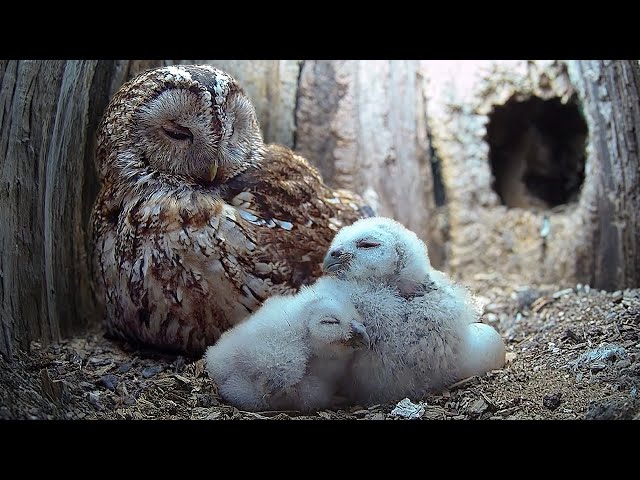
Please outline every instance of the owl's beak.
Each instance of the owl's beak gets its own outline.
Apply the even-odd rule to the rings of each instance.
[[[351,335],[349,339],[344,342],[345,345],[355,348],[370,348],[370,338],[367,332],[365,327],[360,323],[353,320],[351,322]]]
[[[328,252],[324,259],[323,264],[323,271],[331,273],[336,273],[344,265],[345,259],[344,252],[341,248],[337,248]]]
[[[209,182],[213,182],[216,176],[218,171],[218,167],[217,163],[212,163],[210,167],[209,168],[209,179],[208,177]]]

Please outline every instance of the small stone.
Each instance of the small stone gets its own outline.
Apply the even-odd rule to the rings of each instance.
[[[479,398],[475,400],[474,400],[468,408],[468,412],[476,414],[480,414],[487,410],[488,406],[488,405],[484,399],[480,398]]]
[[[631,361],[628,359],[622,359],[624,360],[619,360],[619,361],[615,363],[614,367],[617,369],[621,369],[629,367],[631,365]]]
[[[371,418],[371,420],[376,420],[380,421],[381,420],[385,420],[385,418],[386,418],[384,414],[380,412],[376,412]]]
[[[370,412],[368,412],[368,410],[361,409],[363,410],[358,410],[354,412],[352,412],[352,416],[353,415],[357,417],[363,417]]]
[[[128,372],[131,368],[132,364],[127,362],[128,363],[123,363],[119,365],[118,370],[119,373],[124,373]]]
[[[493,313],[487,313],[484,318],[489,323],[494,323],[498,322],[499,318],[499,317],[497,314]]]
[[[564,296],[569,294],[573,292],[573,288],[568,288],[556,292],[551,296],[555,299],[557,299]]]
[[[142,370],[142,376],[145,378],[149,378],[155,375],[163,370],[163,367],[159,365],[154,365],[156,366],[147,367]]]
[[[99,403],[100,392],[96,391],[92,392],[89,392],[88,395],[89,402],[99,411],[103,409],[103,406]]]
[[[562,392],[557,392],[552,394],[548,394],[543,397],[543,406],[550,410],[554,410],[560,406],[561,402]]]
[[[100,382],[103,386],[112,391],[116,391],[115,390],[117,386],[120,381],[120,378],[115,375],[111,374],[109,374],[100,378]]]
[[[499,304],[494,303],[490,303],[485,306],[484,311],[486,313],[497,313],[501,310],[503,306]]]
[[[131,397],[126,397],[123,401],[124,404],[128,406],[135,404],[136,402],[135,398]]]

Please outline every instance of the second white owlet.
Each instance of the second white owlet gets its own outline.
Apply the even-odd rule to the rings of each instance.
[[[306,411],[333,406],[336,391],[356,351],[369,348],[369,338],[358,313],[349,299],[349,293],[341,291],[333,282],[321,282],[309,287],[303,287],[297,295],[273,296],[256,312],[243,322],[223,334],[216,344],[208,348],[205,355],[206,368],[212,380],[217,384],[219,393],[224,399],[236,407],[248,410],[289,409]]]
[[[468,290],[452,281],[447,275],[430,267],[426,246],[415,234],[394,220],[378,217],[360,220],[340,230],[334,239],[324,261],[325,271],[343,283],[342,289],[349,292],[371,339],[371,349],[357,352],[351,370],[351,377],[344,385],[345,395],[353,401],[366,404],[400,400],[406,396],[417,398],[440,389],[467,376],[480,374],[503,366],[505,354],[503,342],[498,333],[489,326],[478,324],[479,312]]]
[[[183,65],[145,71],[122,86],[110,102],[98,130],[97,160],[101,187],[92,215],[94,273],[98,300],[105,305],[107,330],[109,334],[156,347],[199,356],[226,330],[253,313],[272,295],[293,293],[322,275],[322,258],[338,227],[350,224],[370,211],[356,194],[327,187],[314,167],[285,147],[264,144],[253,105],[236,81],[229,75],[208,65]]]

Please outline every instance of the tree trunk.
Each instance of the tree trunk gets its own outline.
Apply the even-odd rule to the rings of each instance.
[[[452,62],[426,62],[425,71],[430,78],[430,125],[433,130],[435,144],[443,160],[450,219],[451,250],[448,267],[460,278],[490,274],[530,283],[550,282],[572,285],[579,281],[608,291],[640,286],[639,224],[640,198],[638,149],[640,118],[640,69],[637,61],[456,61]],[[525,183],[527,171],[543,164],[549,172],[565,168],[567,175],[582,174],[583,182],[576,196],[554,206],[535,196]],[[557,194],[560,187],[550,177],[546,194]],[[564,142],[561,150],[548,140],[562,129],[564,137],[555,136],[553,142]],[[496,150],[502,150],[501,168],[496,167]],[[574,155],[575,162],[566,163],[568,153]],[[583,173],[570,169],[584,165]]]
[[[591,135],[590,150],[595,191],[584,211],[585,223],[587,227],[585,238],[591,249],[582,248],[582,253],[577,259],[577,276],[579,280],[599,288],[611,290],[640,286],[640,187],[639,183],[640,109],[640,67],[637,61],[626,60],[614,61],[591,60],[569,62],[572,79],[583,97],[584,113],[588,120]]]
[[[0,217],[3,223],[0,233],[0,352],[8,356],[16,346],[27,350],[31,340],[53,341],[96,319],[97,315],[92,293],[88,256],[89,249],[87,230],[89,216],[98,187],[95,164],[95,131],[108,100],[122,82],[142,69],[152,66],[157,62],[103,61],[0,61],[0,142],[1,162]]]
[[[305,61],[301,70],[296,113],[296,135],[295,150],[317,166],[328,183],[336,187],[351,189],[363,195],[380,215],[394,218],[413,230],[427,242],[432,262],[437,266],[443,263],[443,240],[436,213],[430,144],[427,127],[426,82],[418,61],[337,61]]]

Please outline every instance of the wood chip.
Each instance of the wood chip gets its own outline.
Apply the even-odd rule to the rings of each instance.
[[[174,377],[181,382],[186,385],[190,385],[191,383],[191,381],[189,379],[178,374],[175,374]]]
[[[539,311],[544,307],[554,302],[556,300],[555,299],[548,297],[539,297],[538,299],[534,301],[531,305],[531,311],[535,313]]]
[[[507,364],[513,362],[517,356],[518,355],[514,352],[507,352],[505,355],[505,364]]]

